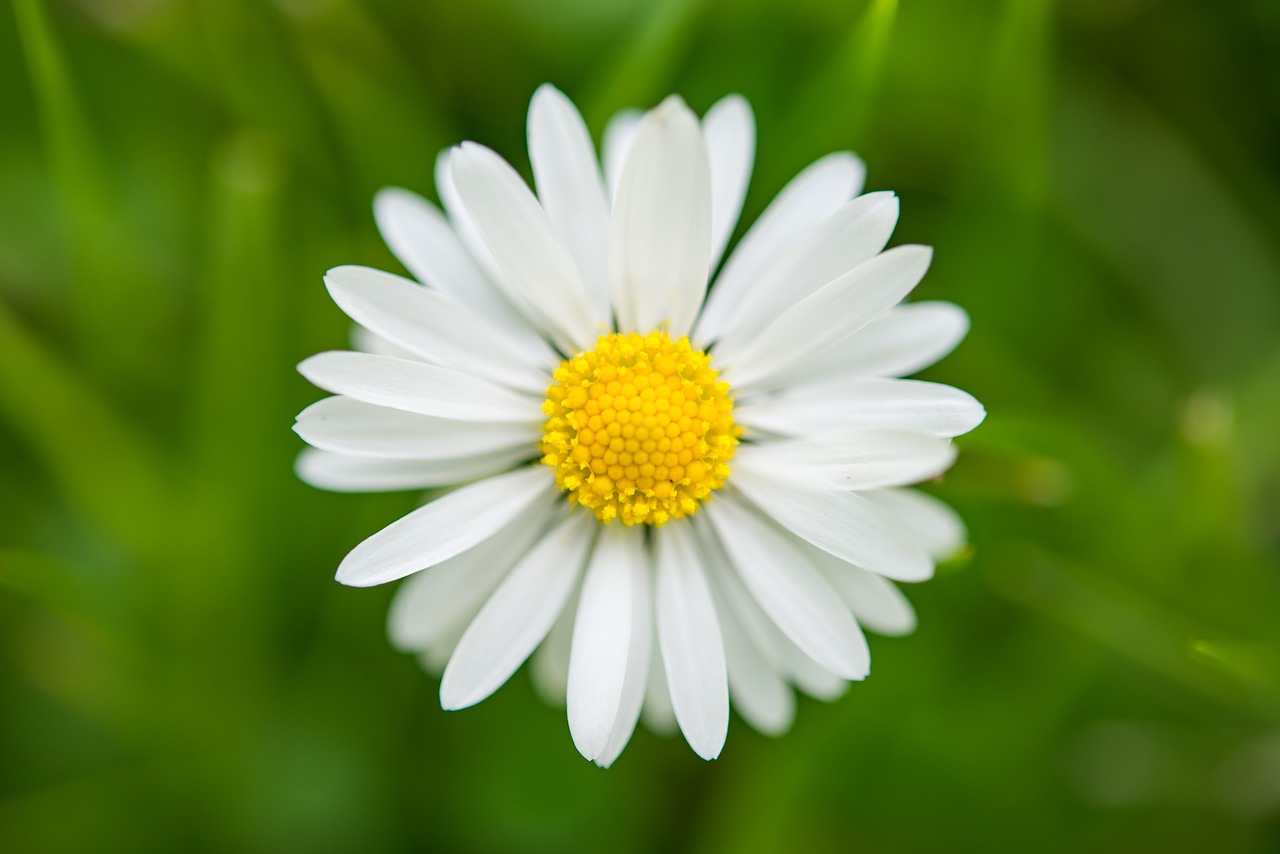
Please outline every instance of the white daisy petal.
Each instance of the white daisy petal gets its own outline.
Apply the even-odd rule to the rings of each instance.
[[[490,287],[489,282],[462,246],[444,214],[422,196],[400,187],[387,187],[375,194],[373,210],[377,227],[388,247],[405,268],[420,282],[450,293],[455,288],[461,293],[472,293]]]
[[[734,408],[735,421],[749,427],[788,436],[810,435],[820,431],[843,431],[853,429],[904,429],[950,438],[973,430],[985,418],[985,408],[970,395],[950,386],[920,381],[878,378],[831,378],[824,382],[801,385],[776,395],[749,398]]]
[[[672,95],[643,118],[628,155],[614,205],[609,235],[609,270],[612,301],[621,332],[647,331],[664,326],[675,339],[688,332],[705,295],[711,252],[711,210],[709,164],[697,119],[680,99]]]
[[[332,351],[311,357],[298,366],[299,373],[315,385],[332,393],[347,396],[366,403],[393,408],[424,415],[460,420],[525,423],[539,421],[537,406],[531,398],[458,370],[418,362],[362,353]]]
[[[869,671],[870,661],[865,639],[852,617],[828,582],[788,537],[730,497],[707,506],[706,511],[730,560],[759,605],[796,645],[819,664],[847,680],[862,680]]]
[[[602,159],[604,172],[611,202],[615,198],[626,159],[644,114],[641,110],[629,109],[620,111],[611,118],[604,131],[602,143]]]
[[[418,286],[404,278],[366,267],[344,266],[332,269],[325,275],[325,283],[334,302],[353,320],[383,338],[423,359],[443,366],[468,370],[493,381],[537,393],[545,391],[550,373],[560,359],[539,339],[531,346],[528,340],[506,336],[503,329],[447,296]]]
[[[506,527],[511,521],[529,508],[540,495],[546,494],[548,476],[542,468],[528,467],[503,474],[463,487],[408,514],[362,542],[345,557],[337,570],[337,581],[350,586],[367,587],[391,581],[437,564],[471,548]]]
[[[899,636],[910,634],[916,628],[916,616],[913,607],[894,583],[883,577],[842,561],[818,549],[805,545],[809,557],[835,589],[863,627],[887,636]]]
[[[934,497],[914,489],[884,489],[866,493],[866,497],[895,519],[915,535],[928,553],[937,560],[949,558],[961,549],[967,541],[967,534],[963,521],[951,507]]]
[[[567,687],[567,717],[574,744],[586,759],[595,761],[605,753],[619,724],[626,728],[623,701],[628,686],[627,673],[632,659],[648,655],[648,649],[635,649],[634,641],[638,632],[632,621],[647,613],[648,592],[645,580],[648,572],[642,530],[618,525],[604,528],[583,580],[574,627]],[[640,597],[646,604],[636,604]]]
[[[631,738],[639,719],[648,684],[648,676],[653,648],[654,624],[651,583],[652,568],[645,562],[635,561],[630,565],[633,576],[633,588],[638,594],[632,597],[631,638],[618,712],[608,743],[594,762],[601,767],[608,768],[614,763]]]
[[[708,152],[710,173],[712,224],[711,228],[712,242],[710,268],[714,269],[721,257],[740,216],[754,162],[755,150],[755,126],[753,114],[747,101],[739,95],[730,95],[723,98],[711,107],[702,120],[702,130]]]
[[[795,689],[831,701],[870,670],[862,624],[889,635],[912,631],[916,612],[891,580],[923,580],[965,541],[964,527],[950,507],[903,487],[941,474],[955,459],[954,439],[983,420],[983,406],[958,388],[901,379],[951,350],[969,327],[964,311],[945,303],[901,304],[929,265],[931,249],[911,245],[883,251],[898,218],[898,199],[888,191],[859,196],[866,170],[851,153],[823,157],[786,185],[721,266],[740,216],[754,164],[755,122],[746,100],[729,95],[699,119],[674,95],[647,113],[621,112],[608,123],[599,161],[581,114],[563,93],[546,84],[534,93],[528,115],[528,147],[537,193],[497,153],[470,142],[438,156],[435,176],[443,210],[403,189],[386,189],[375,198],[375,218],[391,249],[421,283],[360,267],[337,267],[325,277],[333,299],[353,320],[354,353],[322,353],[298,365],[303,376],[335,395],[300,412],[294,429],[310,446],[297,460],[301,479],[340,491],[446,487],[446,493],[364,540],[338,566],[338,581],[363,587],[414,575],[396,595],[387,624],[392,641],[441,678],[441,705],[465,708],[492,694],[528,659],[534,689],[550,704],[564,706],[575,748],[604,768],[620,757],[641,717],[657,732],[680,732],[702,758],[716,759],[725,744],[731,703],[750,726],[772,736],[787,730],[796,715]]]
[[[443,674],[440,692],[442,708],[456,710],[470,706],[486,698],[505,683],[545,637],[563,608],[584,562],[594,534],[592,520],[584,514],[574,514],[553,529],[519,561],[485,604],[463,635]]]
[[[860,191],[865,177],[865,165],[852,154],[842,152],[825,156],[809,166],[784,187],[743,237],[727,261],[709,294],[692,339],[701,346],[720,337],[729,318],[759,277],[774,261],[799,242],[814,228]]]
[[[456,148],[442,150],[437,157],[434,170],[435,181],[442,205],[460,241],[470,256],[484,272],[486,278],[505,302],[519,309],[519,314],[528,317],[531,310],[526,302],[506,285],[503,271],[487,247],[476,225],[454,183],[451,165]]]
[[[351,328],[350,339],[352,349],[357,351],[371,354],[411,360],[419,360],[419,356],[381,337],[359,325],[353,323]]]
[[[753,639],[748,636],[732,609],[720,594],[714,595],[717,605],[717,614],[723,637],[731,703],[747,722],[760,732],[770,735],[780,735],[790,727],[795,714],[795,699],[790,687],[777,670],[770,664]],[[713,595],[719,591],[718,585],[711,584]]]
[[[867,429],[828,433],[799,439],[768,442],[741,447],[734,461],[735,473],[764,474],[817,489],[822,486],[844,490],[867,490],[916,483],[937,476],[954,462],[955,447],[947,440],[917,432]]]
[[[846,203],[780,257],[758,277],[729,320],[717,349],[719,356],[727,359],[788,308],[837,278],[876,256],[886,245],[898,220],[899,206],[897,197],[892,192],[875,192],[854,199]]]
[[[416,194],[400,188],[386,188],[375,196],[374,215],[379,230],[390,249],[416,279],[449,296],[502,329],[506,335],[531,346],[541,343],[515,313],[464,245],[443,213],[429,202]]]
[[[785,368],[851,335],[904,298],[922,278],[930,262],[932,250],[927,247],[910,245],[896,247],[875,257],[824,286],[789,309],[731,355],[721,354],[726,376],[740,392],[767,383]]]
[[[579,586],[572,594],[547,636],[534,653],[530,661],[530,675],[535,689],[541,699],[549,705],[565,708],[573,628],[578,605]]]
[[[406,460],[356,456],[309,448],[300,454],[295,464],[296,473],[301,480],[317,488],[339,492],[373,492],[415,490],[466,482],[509,469],[517,463],[528,461],[535,451],[527,446],[492,451],[481,455],[424,460]]]
[[[671,701],[671,697],[663,664],[657,636],[655,631],[651,644],[649,676],[647,681],[642,709],[642,720],[651,731],[663,736],[671,736],[676,734],[678,727]]]
[[[794,686],[808,695],[825,702],[831,702],[843,696],[849,689],[849,681],[823,667],[806,654],[779,630],[779,635],[787,642],[782,647],[783,671]]]
[[[459,626],[452,627],[449,633],[436,642],[420,651],[416,656],[419,663],[427,672],[436,677],[441,676],[470,620],[466,620]],[[474,613],[469,616],[474,618]]]
[[[497,281],[503,292],[566,350],[575,350],[594,341],[595,326],[586,288],[573,257],[524,179],[501,156],[472,141],[455,148],[448,162],[454,185],[479,235],[502,273]]]
[[[719,595],[719,600],[729,608],[770,666],[806,693],[824,701],[834,700],[847,690],[848,682],[820,665],[798,648],[765,613],[745,586],[738,573],[730,567],[729,561],[709,524],[694,523],[708,563],[708,574]]]
[[[734,473],[735,483],[747,497],[773,519],[800,538],[848,562],[893,579],[904,581],[924,581],[933,575],[933,563],[912,533],[865,498],[855,493],[830,488],[825,485],[807,488],[785,479],[736,464]]]
[[[779,373],[772,382],[779,387],[790,385],[798,387],[810,382],[823,382],[833,377],[896,377],[910,375],[931,365],[949,353],[963,339],[969,328],[969,318],[962,309],[950,303],[928,301],[898,305],[869,323],[852,336],[825,349],[816,352]]]
[[[589,346],[597,332],[587,292],[573,257],[529,187],[512,167],[492,150],[473,143],[465,143],[451,156],[450,167],[454,185],[483,241],[504,274],[504,281],[527,305],[532,306],[541,325],[570,350]]]
[[[548,500],[536,502],[495,534],[477,545],[408,578],[396,592],[388,617],[388,632],[392,645],[404,651],[447,648],[450,653],[467,626],[509,570],[543,534],[555,504]],[[443,668],[446,656],[437,669]]]
[[[441,460],[476,455],[522,446],[530,457],[540,435],[540,429],[533,424],[505,423],[477,423],[432,417],[365,403],[343,396],[323,398],[297,415],[294,431],[313,447],[348,455],[395,459]]]
[[[673,525],[655,530],[656,552],[655,611],[659,642],[674,711],[681,730],[692,749],[704,759],[715,759],[723,748],[728,726],[728,688],[723,646],[715,609],[703,570],[701,557],[691,529],[688,525]]]
[[[527,133],[529,153],[539,200],[555,228],[576,261],[590,298],[594,320],[601,329],[611,322],[608,294],[607,253],[609,205],[591,137],[578,110],[566,96],[550,84],[544,84],[535,92],[529,108]]]

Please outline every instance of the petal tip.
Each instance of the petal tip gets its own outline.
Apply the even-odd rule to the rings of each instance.
[[[447,666],[441,682],[440,695],[441,708],[445,711],[458,711],[476,705],[484,697],[475,697],[473,692],[469,693],[458,688],[449,677],[449,670]]]
[[[701,745],[690,745],[696,754],[701,758],[707,761],[715,761],[722,752],[725,742],[723,738],[717,743],[713,744],[709,742]]]

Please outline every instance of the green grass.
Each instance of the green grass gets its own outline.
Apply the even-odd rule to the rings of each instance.
[[[402,0],[206,0],[96,3],[17,0],[0,17],[0,618],[0,846],[7,851],[572,851],[1272,851],[1280,840],[1280,223],[1280,19],[1267,3],[815,0],[410,3]],[[793,732],[771,741],[734,719],[723,759],[703,764],[679,741],[640,732],[614,769],[600,773],[575,754],[562,713],[538,703],[523,672],[486,704],[455,715],[439,711],[435,682],[385,642],[389,589],[342,589],[331,574],[350,546],[413,506],[416,495],[325,495],[295,481],[291,416],[319,396],[292,369],[305,355],[346,345],[347,324],[320,284],[325,269],[348,262],[398,269],[371,223],[372,193],[391,183],[429,194],[435,152],[466,137],[488,143],[528,174],[523,138],[527,98],[546,79],[576,98],[596,135],[612,112],[681,91],[698,111],[731,90],[749,97],[759,121],[758,160],[744,223],[801,167],[831,149],[855,149],[869,164],[869,188],[898,190],[904,211],[895,241],[935,245],[935,263],[917,296],[958,301],[974,318],[970,339],[927,376],[973,391],[991,413],[936,490],[971,524],[972,550],[910,593],[922,620],[909,639],[873,639],[874,676],[831,705],[803,700]]]

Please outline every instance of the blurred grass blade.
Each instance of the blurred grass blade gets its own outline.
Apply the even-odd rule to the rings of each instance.
[[[277,459],[273,451],[286,437],[289,413],[282,406],[281,375],[290,368],[282,346],[285,289],[278,284],[278,202],[285,163],[280,145],[269,133],[245,130],[232,135],[217,148],[212,165],[210,228],[200,313],[201,320],[191,409],[187,512],[189,541],[200,542],[193,572],[215,567],[214,576],[201,580],[201,585],[221,585],[251,569],[251,560],[238,550],[255,538],[246,526],[261,515],[262,471]]]
[[[1248,714],[1266,718],[1275,718],[1278,685],[1257,679],[1252,671],[1246,680],[1243,667],[1204,666],[1211,660],[1220,665],[1228,645],[1220,642],[1211,647],[1219,654],[1211,656],[1203,639],[1206,631],[1184,615],[1172,613],[1151,599],[1121,584],[1114,575],[1102,576],[1085,567],[1072,564],[1034,545],[1010,547],[988,565],[995,590],[1055,619],[1108,648],[1112,652],[1140,664],[1185,687]]]
[[[163,552],[171,505],[161,459],[138,432],[115,413],[96,391],[42,346],[18,321],[4,304],[0,303],[0,410],[0,415],[24,438],[50,472],[59,489],[85,518],[116,538],[140,557],[156,557]]]
[[[757,165],[760,185],[779,187],[797,167],[831,151],[853,147],[860,141],[880,91],[882,76],[893,34],[898,5],[897,0],[871,0],[822,69],[804,84],[794,99],[792,108],[782,126],[811,129],[808,133],[786,135],[777,156]],[[814,116],[824,116],[824,121],[815,123]]]
[[[1273,349],[1280,324],[1280,270],[1274,251],[1274,232],[1255,219],[1217,172],[1190,146],[1191,142],[1116,79],[1092,69],[1066,78],[1059,121],[1063,129],[1054,148],[1055,194],[1069,225],[1119,272],[1172,354],[1186,385],[1198,386],[1230,378],[1253,367]]]
[[[975,184],[1000,186],[1017,208],[1040,209],[1046,195],[1050,112],[1051,29],[1053,24],[1053,0],[1006,0],[991,51],[984,111],[984,125],[991,130],[979,137],[971,162],[978,173]]]
[[[14,0],[20,40],[35,93],[50,162],[67,223],[73,261],[74,284],[71,305],[73,320],[86,365],[93,374],[110,380],[123,389],[156,382],[159,369],[153,354],[169,316],[169,302],[148,286],[148,278],[138,269],[136,250],[143,237],[128,234],[119,192],[106,177],[114,173],[81,107],[69,65],[43,4],[40,0]]]
[[[281,139],[292,157],[310,168],[312,180],[327,187],[341,186],[346,178],[340,171],[346,164],[338,157],[332,130],[323,112],[320,98],[299,63],[281,22],[277,4],[231,0],[199,0],[191,5],[214,73],[210,80],[233,114],[246,126],[265,128]]]
[[[621,49],[619,58],[613,68],[602,71],[598,76],[600,84],[586,91],[579,100],[589,124],[596,129],[602,127],[609,115],[621,108],[632,107],[648,108],[654,106],[670,86],[677,65],[689,48],[695,26],[708,5],[706,0],[656,0],[649,4],[637,7],[645,17],[634,26],[635,35],[629,44]]]
[[[352,211],[367,211],[373,191],[389,184],[428,187],[432,184],[433,160],[429,155],[460,138],[461,133],[437,106],[434,93],[423,90],[395,43],[369,12],[348,0],[334,0],[316,9],[286,15],[302,59],[345,147],[344,155],[354,168]]]

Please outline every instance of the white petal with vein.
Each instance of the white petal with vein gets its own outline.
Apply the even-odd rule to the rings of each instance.
[[[846,203],[818,226],[805,238],[780,256],[757,280],[744,297],[727,324],[718,349],[723,355],[739,348],[784,311],[820,288],[872,258],[884,248],[897,222],[899,210],[898,198],[892,192],[876,192],[861,196]]]
[[[349,337],[352,350],[372,354],[412,360],[419,360],[419,356],[379,336],[358,324],[353,323]]]
[[[717,604],[717,613],[724,641],[726,665],[732,705],[744,719],[760,732],[770,735],[779,735],[789,728],[794,717],[795,701],[791,688],[777,670],[767,660],[754,639],[749,636],[722,594],[716,595],[719,589],[718,585],[712,583],[711,588]]]
[[[482,454],[522,446],[531,457],[542,433],[536,424],[468,422],[422,415],[370,404],[342,396],[327,397],[306,408],[298,415],[293,429],[311,446],[348,455],[396,459],[438,460]]]
[[[579,587],[570,598],[548,634],[530,659],[530,675],[535,689],[541,699],[549,705],[560,708],[566,707],[567,684],[573,627],[577,609]]]
[[[528,423],[541,420],[538,403],[532,398],[465,372],[415,361],[362,353],[332,351],[313,356],[299,364],[298,370],[306,379],[324,390],[375,405],[389,407],[419,414],[458,420]]]
[[[757,385],[765,385],[785,368],[851,335],[903,299],[919,282],[927,270],[932,254],[930,248],[919,246],[899,246],[882,253],[824,286],[783,313],[737,351],[719,354],[726,376],[739,392]]]
[[[529,151],[539,201],[567,247],[574,256],[590,299],[594,320],[602,326],[610,322],[607,274],[607,252],[609,204],[591,137],[578,110],[564,94],[549,84],[542,84],[534,94],[529,109],[527,134]]]
[[[642,530],[618,525],[604,527],[583,581],[574,627],[567,687],[567,718],[574,744],[585,758],[595,761],[604,754],[621,719],[629,665],[633,656],[647,656],[648,651],[634,648],[635,628],[633,624],[638,615],[647,614],[648,589],[645,582],[648,569]],[[636,600],[641,596],[646,604],[642,607]]]
[[[344,266],[329,270],[324,281],[335,303],[355,321],[385,339],[430,362],[477,374],[496,382],[539,393],[545,391],[551,371],[560,360],[542,340],[507,336],[502,328],[448,296],[426,289],[398,276],[366,267]]]
[[[899,636],[910,634],[916,628],[916,616],[913,608],[895,584],[884,577],[844,562],[820,550],[812,549],[811,557],[863,627],[887,636]]]
[[[500,581],[515,563],[544,533],[555,505],[550,499],[533,504],[528,510],[511,520],[504,528],[475,546],[406,579],[396,592],[388,617],[388,633],[392,644],[403,651],[425,650],[451,640],[449,651]]]
[[[602,163],[611,202],[616,196],[623,169],[637,130],[644,115],[643,111],[636,109],[625,109],[614,114],[605,127],[602,142]]]
[[[819,382],[835,377],[894,377],[907,376],[931,365],[953,350],[969,330],[968,315],[957,306],[945,302],[925,301],[895,306],[848,338],[816,352],[779,373],[772,382],[777,386],[800,385],[810,381]]]
[[[644,117],[628,154],[613,208],[609,240],[609,266],[611,297],[620,332],[646,332],[664,326],[674,339],[687,333],[704,298],[709,270],[711,246],[711,210],[709,164],[698,121],[679,97],[671,96]]]
[[[529,307],[505,282],[505,275],[484,242],[476,225],[454,183],[451,165],[456,148],[441,150],[436,159],[434,176],[441,203],[454,229],[469,255],[479,265],[498,294],[525,318],[532,316]]]
[[[865,678],[869,670],[869,655],[863,635],[837,593],[790,538],[750,511],[738,500],[728,497],[707,507],[707,512],[732,563],[760,606],[793,642],[819,664],[845,679],[858,680]]]
[[[921,581],[933,576],[933,563],[915,536],[898,522],[860,495],[823,485],[806,487],[774,475],[752,470],[735,460],[734,484],[768,516],[802,539],[846,561],[893,579],[907,581]]]
[[[631,638],[618,713],[607,745],[594,762],[601,767],[610,767],[628,743],[640,718],[641,708],[647,690],[653,643],[652,569],[648,560],[631,562],[630,567],[633,577],[633,588],[637,594],[632,599]]]
[[[746,426],[790,436],[811,435],[822,432],[872,428],[910,430],[948,438],[966,433],[978,425],[986,415],[983,406],[969,394],[947,385],[911,380],[876,378],[833,378],[821,382],[799,385],[775,395],[749,398],[734,409],[734,420]]]
[[[754,163],[755,147],[755,127],[753,114],[747,101],[739,95],[729,95],[716,102],[708,111],[702,121],[702,130],[708,152],[710,172],[712,224],[711,228],[712,244],[710,266],[713,270],[721,258],[740,216]]]
[[[590,346],[597,332],[587,292],[575,260],[530,189],[514,169],[492,150],[473,143],[465,143],[451,156],[450,165],[454,185],[488,250],[503,271],[505,285],[536,311],[539,323],[569,350]]]
[[[651,644],[649,676],[646,685],[642,711],[642,720],[649,729],[662,736],[671,736],[676,734],[678,727],[671,701],[671,697],[663,664],[656,632],[654,632]]]
[[[305,449],[296,460],[295,471],[300,479],[317,488],[340,492],[371,492],[413,490],[462,483],[509,469],[515,464],[527,461],[537,452],[530,446],[501,449],[478,455],[450,457],[427,460],[407,460],[354,456],[312,448]]]
[[[945,439],[908,431],[866,429],[823,434],[809,437],[742,445],[734,459],[735,472],[762,473],[818,489],[824,486],[842,490],[867,490],[916,483],[939,475],[953,463],[956,452],[954,446]]]
[[[540,467],[527,467],[474,483],[435,500],[403,517],[362,542],[344,558],[337,571],[337,581],[351,586],[366,587],[391,581],[442,562],[476,545],[504,528],[550,490],[549,475]]]
[[[503,685],[543,639],[560,613],[577,579],[593,537],[593,520],[585,514],[575,514],[555,527],[517,563],[467,628],[445,670],[440,689],[442,707],[449,711],[464,708],[482,701]]]
[[[951,507],[931,495],[912,489],[885,489],[867,493],[866,497],[896,519],[916,536],[927,552],[938,561],[949,558],[962,548],[967,541],[967,533],[962,519]]]
[[[693,750],[704,759],[714,759],[719,755],[727,735],[729,700],[723,642],[697,544],[690,526],[677,524],[656,529],[656,564],[655,611],[659,642],[674,711],[681,730]]]
[[[505,330],[507,334],[533,345],[540,343],[503,297],[463,243],[446,217],[432,204],[416,194],[400,188],[386,188],[375,195],[374,214],[379,230],[394,254],[417,280],[448,295]],[[440,187],[443,196],[447,188]]]
[[[792,642],[766,614],[747,589],[737,571],[731,567],[711,525],[704,519],[693,524],[708,562],[708,575],[724,603],[730,608],[744,630],[752,639],[769,665],[806,693],[829,702],[847,691],[848,682],[817,663]]]
[[[825,156],[809,166],[787,184],[745,234],[729,257],[708,296],[707,303],[699,319],[693,339],[700,347],[719,338],[730,316],[761,274],[781,255],[801,240],[815,227],[861,190],[866,168],[859,159],[845,151]]]

